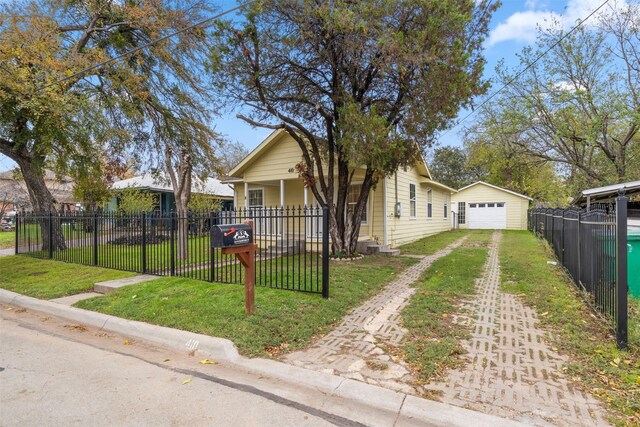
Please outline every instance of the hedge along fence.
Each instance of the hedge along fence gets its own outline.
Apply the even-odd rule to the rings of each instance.
[[[51,212],[18,214],[16,221],[16,254],[163,276],[176,276],[221,283],[243,283],[244,270],[233,255],[223,255],[220,248],[211,248],[210,225],[241,223],[250,219],[254,221],[255,241],[260,247],[256,254],[255,285],[329,295],[328,209],[319,207],[281,208],[240,209],[190,212],[186,215],[153,213],[87,212]]]
[[[529,230],[546,239],[552,246],[560,262],[568,271],[577,287],[588,294],[590,303],[610,324],[616,335],[618,348],[626,348],[628,343],[628,299],[627,238],[627,198],[621,195],[613,205],[598,205],[585,209],[572,208],[566,209],[536,208],[528,211]]]

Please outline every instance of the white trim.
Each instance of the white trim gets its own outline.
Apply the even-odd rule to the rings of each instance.
[[[282,179],[280,179],[280,207],[283,208],[284,206],[284,180]]]
[[[303,201],[304,207],[307,207],[308,205],[308,190],[306,186],[303,186]]]
[[[458,190],[458,192],[461,192],[469,188],[479,184],[482,184],[492,188],[524,198],[531,201],[534,199],[524,195],[504,188],[482,181],[477,181]]]
[[[426,219],[428,220],[432,220],[434,216],[433,213],[433,190],[431,187],[427,187],[426,204],[425,203],[426,211]],[[431,216],[429,216],[429,204],[431,204]],[[431,193],[431,202],[429,196]]]
[[[249,186],[248,182],[245,181],[244,186],[244,203],[245,209],[248,209],[249,207],[249,203],[248,194]]]
[[[388,245],[388,233],[387,229],[388,221],[387,215],[388,211],[387,202],[387,180],[385,176],[383,179],[383,245]]]

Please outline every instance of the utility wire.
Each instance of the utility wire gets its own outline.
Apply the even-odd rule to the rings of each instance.
[[[454,129],[460,125],[471,116],[481,109],[503,90],[516,80],[527,71],[549,52],[559,45],[563,40],[574,32],[610,1],[606,0],[586,17],[579,22],[572,28],[548,48],[540,54],[530,63],[523,69],[518,72],[515,76],[510,79],[499,89],[494,92],[475,109],[469,113],[456,123],[456,125],[450,128],[444,133],[438,137],[438,141]]]
[[[255,2],[257,0],[249,0],[235,7],[209,18],[203,20],[181,29],[172,33],[151,41],[115,57],[109,59],[90,66],[68,76],[40,87],[39,90],[43,90],[52,86],[57,85],[66,81],[83,75],[88,72],[102,67],[108,64],[119,60],[153,45],[176,36],[197,27],[203,26],[204,29],[209,22],[220,18],[228,14],[236,11]]]

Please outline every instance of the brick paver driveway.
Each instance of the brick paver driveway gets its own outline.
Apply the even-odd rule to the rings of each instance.
[[[400,312],[417,289],[410,287],[434,261],[448,254],[463,243],[464,237],[446,248],[430,256],[421,257],[421,261],[400,273],[398,278],[387,285],[382,292],[371,298],[344,318],[338,327],[317,341],[307,350],[291,353],[285,357],[285,361],[306,368],[323,371],[409,393],[415,393],[414,380],[405,362],[385,353],[385,347],[398,345],[406,331],[400,326]]]
[[[469,307],[474,316],[472,339],[464,344],[468,353],[469,363],[461,369],[452,371],[444,383],[426,385],[428,389],[440,391],[442,395],[440,401],[537,425],[581,426],[606,425],[603,419],[604,411],[595,399],[575,388],[563,375],[562,366],[566,360],[546,344],[547,335],[539,326],[535,310],[524,306],[517,297],[500,291],[500,269],[498,255],[501,233],[495,232],[490,247],[489,256],[483,277],[478,282],[478,294]]]

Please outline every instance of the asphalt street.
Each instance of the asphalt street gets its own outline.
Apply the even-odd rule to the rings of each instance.
[[[74,425],[111,426],[128,425],[179,426],[297,426],[360,425],[346,419],[251,386],[251,379],[236,373],[240,381],[235,381],[228,371],[221,375],[221,365],[203,363],[194,356],[152,346],[56,319],[4,306],[0,318],[0,426],[65,426]]]

